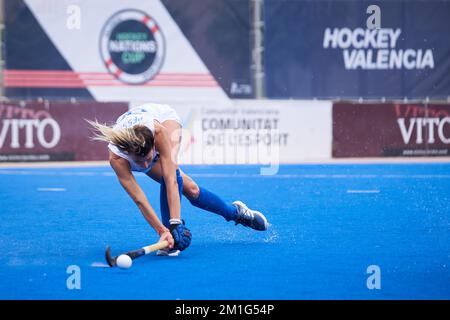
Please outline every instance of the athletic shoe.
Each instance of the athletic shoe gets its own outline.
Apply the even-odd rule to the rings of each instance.
[[[261,212],[249,209],[242,201],[236,201],[232,203],[237,209],[237,217],[235,221],[235,225],[240,224],[246,227],[249,227],[256,230],[261,231],[267,230],[269,224],[266,218]]]
[[[157,251],[156,255],[159,256],[169,256],[173,257],[174,256],[178,256],[180,254],[180,250],[174,249],[161,249]]]

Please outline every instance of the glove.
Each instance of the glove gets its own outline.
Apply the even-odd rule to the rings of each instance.
[[[170,219],[170,225],[169,229],[174,239],[175,244],[173,249],[177,249],[181,251],[185,250],[190,245],[192,237],[191,233],[189,229],[185,227],[185,223],[184,220],[174,219]]]

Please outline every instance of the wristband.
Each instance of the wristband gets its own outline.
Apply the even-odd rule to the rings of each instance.
[[[176,224],[181,224],[182,222],[182,220],[180,219],[170,219],[169,222],[171,225]]]

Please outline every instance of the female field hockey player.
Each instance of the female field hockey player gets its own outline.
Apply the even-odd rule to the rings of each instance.
[[[177,167],[177,158],[181,137],[181,121],[175,110],[167,105],[149,103],[134,108],[125,113],[118,118],[116,124],[112,127],[95,122],[88,121],[96,131],[94,139],[108,142],[110,164],[117,176],[120,183],[135,203],[147,221],[159,235],[160,241],[167,240],[169,244],[169,249],[161,250],[156,254],[175,256],[190,245],[191,239],[191,233],[181,218],[181,210],[180,203],[182,194],[196,207],[221,215],[227,221],[233,221],[238,224],[258,230],[263,231],[268,228],[268,222],[262,213],[249,209],[242,201],[236,201],[231,204],[225,203],[220,197],[204,188],[198,186],[194,180]],[[160,198],[161,222],[144,193],[133,176],[132,171],[142,172],[160,184]]]

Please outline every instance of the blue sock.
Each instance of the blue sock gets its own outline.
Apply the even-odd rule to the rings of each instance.
[[[164,177],[161,177],[160,186],[160,206],[161,216],[162,222],[165,227],[169,228],[170,224],[169,219],[170,221],[170,212],[168,204],[167,193],[166,184],[163,178]],[[183,180],[180,173],[179,169],[177,169],[176,172],[177,181],[178,185],[178,189],[180,197],[180,202],[181,200],[182,191],[183,185]]]
[[[200,187],[199,197],[195,199],[189,199],[192,205],[197,207],[220,215],[228,221],[236,219],[237,214],[237,210],[235,206],[226,203],[220,198],[216,195],[204,188]]]

